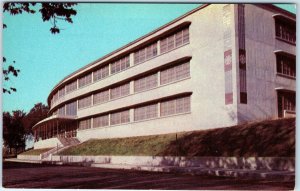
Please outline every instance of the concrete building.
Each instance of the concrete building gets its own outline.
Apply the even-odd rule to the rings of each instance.
[[[187,13],[165,25],[68,75],[55,86],[49,94],[50,116],[34,126],[35,140],[34,148],[54,147],[63,138],[75,137],[81,141],[85,141],[92,138],[111,138],[150,135],[208,129],[235,125],[247,121],[259,120],[289,116],[295,114],[296,68],[296,15],[269,4],[205,4]]]

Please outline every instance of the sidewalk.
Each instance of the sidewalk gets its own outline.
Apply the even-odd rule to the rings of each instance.
[[[22,160],[13,158],[11,159],[5,159],[5,161],[15,162],[30,163],[37,163],[61,165],[68,165],[81,166],[101,168],[110,169],[116,169],[133,170],[142,171],[163,172],[186,173],[196,175],[208,175],[230,177],[234,177],[254,179],[267,179],[287,181],[295,181],[295,171],[279,170],[260,170],[238,169],[211,168],[195,167],[191,167],[169,166],[164,165],[158,166],[136,165],[128,164],[116,164],[104,163],[82,162],[72,162],[50,161],[46,161],[36,160],[38,161]]]

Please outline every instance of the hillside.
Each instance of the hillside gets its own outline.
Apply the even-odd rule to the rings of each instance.
[[[177,133],[177,141],[176,138],[176,134],[170,134],[151,136],[125,138],[111,139],[93,139],[59,153],[61,155],[129,155],[152,156],[222,156],[226,157],[230,156],[251,157],[249,156],[270,157],[295,157],[295,118],[286,119],[270,120],[229,127],[215,129],[182,133]]]

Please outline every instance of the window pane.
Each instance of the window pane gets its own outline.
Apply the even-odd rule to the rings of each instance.
[[[165,116],[182,113],[189,112],[190,112],[190,96],[185,97],[179,98],[178,98],[162,102],[161,101],[160,107],[161,105],[160,111],[161,109],[161,116]]]
[[[186,78],[190,76],[190,71],[189,62],[182,64],[175,66],[174,66],[171,68],[166,69],[161,71],[161,83],[162,85],[165,84],[176,81],[181,79]]]

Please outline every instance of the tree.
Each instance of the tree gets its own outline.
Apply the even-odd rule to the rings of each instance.
[[[13,2],[6,2],[3,6],[3,13],[7,12],[11,15],[17,15],[21,14],[25,12],[30,14],[34,14],[37,12],[36,5],[40,5],[38,9],[38,13],[40,11],[43,22],[51,22],[52,26],[49,31],[53,34],[60,33],[61,29],[58,26],[58,20],[64,21],[69,23],[73,23],[72,16],[76,16],[77,12],[73,7],[78,3],[58,3],[60,2],[52,3],[37,3],[17,2],[19,3]],[[15,68],[12,63],[7,66],[3,66],[3,76],[5,81],[9,81],[12,73],[14,77],[17,77],[20,70]],[[12,87],[3,87],[3,93],[11,93],[11,91],[16,92],[16,88]],[[3,63],[6,63],[6,58],[3,56]],[[7,24],[3,24],[3,28],[7,28]],[[12,62],[15,63],[15,61]]]
[[[38,103],[34,105],[34,106],[25,117],[23,121],[24,123],[25,134],[27,137],[28,139],[33,133],[32,128],[35,124],[44,119],[47,118],[48,110],[49,112],[49,107],[41,103]]]
[[[12,112],[12,116],[10,113],[6,112],[3,113],[3,135],[4,145],[9,148],[9,153],[11,153],[11,149],[14,148],[16,152],[21,148],[23,151],[25,148],[25,131],[23,123],[23,120],[26,114],[25,112],[18,110]]]
[[[32,127],[38,122],[42,120],[47,117],[47,114],[49,110],[49,107],[41,103],[38,103],[34,105],[34,106],[29,112],[28,114],[20,110],[14,111],[13,111],[11,115],[9,112],[3,112],[3,134],[4,144],[7,148],[8,147],[10,154],[12,148],[16,150],[16,151],[20,149],[24,150],[25,148],[25,142],[26,140],[30,140],[33,138],[33,134]]]

